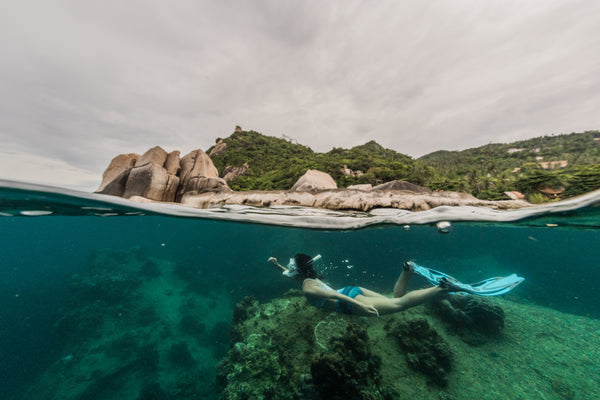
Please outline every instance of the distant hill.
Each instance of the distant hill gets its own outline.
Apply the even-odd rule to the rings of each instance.
[[[422,164],[408,156],[383,147],[374,141],[349,149],[335,148],[326,153],[317,153],[308,147],[280,138],[266,136],[254,131],[240,131],[224,139],[216,139],[227,145],[223,152],[215,151],[215,145],[207,150],[218,170],[223,172],[227,166],[240,167],[247,163],[249,167],[245,174],[237,177],[229,183],[233,190],[287,190],[309,169],[315,169],[329,173],[340,187],[346,187],[353,184],[366,183],[376,184],[394,180],[409,180],[419,184],[425,174],[420,174],[419,168]]]
[[[588,131],[583,133],[575,133],[541,137],[505,144],[491,144],[461,151],[437,151],[421,157],[420,161],[438,171],[437,178],[429,182],[432,188],[467,191],[481,198],[490,199],[499,199],[504,191],[517,190],[532,195],[538,195],[529,200],[543,201],[540,190],[550,188],[563,197],[574,196],[600,188],[600,131]]]
[[[600,143],[593,139],[600,138],[600,134],[597,130],[581,133],[574,133],[555,136],[546,136],[505,144],[491,144],[461,151],[437,151],[424,156],[419,159],[432,167],[453,171],[465,171],[480,163],[494,163],[487,166],[491,169],[500,170],[512,169],[520,167],[524,164],[530,162],[534,163],[566,160],[570,166],[595,164],[600,163]]]
[[[368,183],[373,185],[395,180],[403,180],[429,187],[435,190],[452,190],[470,193],[482,199],[495,200],[506,198],[504,192],[517,190],[527,195],[529,200],[535,202],[546,201],[553,197],[569,197],[600,188],[600,131],[541,137],[507,144],[491,144],[461,151],[437,151],[416,159],[384,147],[373,141],[349,149],[335,148],[326,153],[318,153],[306,146],[281,138],[266,136],[254,131],[238,131],[224,139],[217,139],[217,144],[206,151],[221,174],[228,167],[243,168],[245,163],[248,169],[228,183],[233,190],[287,190],[310,168],[329,173],[340,187]]]

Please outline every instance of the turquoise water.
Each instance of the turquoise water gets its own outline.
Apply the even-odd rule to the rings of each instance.
[[[586,207],[557,214],[545,213],[519,221],[502,223],[497,221],[454,223],[450,234],[440,234],[434,224],[410,225],[377,224],[361,229],[313,229],[244,222],[244,215],[237,215],[236,221],[163,215],[122,205],[106,203],[69,195],[10,188],[6,182],[0,192],[0,360],[0,399],[52,398],[52,388],[39,384],[42,374],[55,373],[80,359],[87,340],[97,340],[99,329],[111,330],[120,343],[99,343],[94,350],[100,353],[112,352],[110,365],[99,362],[82,372],[81,384],[71,398],[140,398],[144,388],[129,388],[110,371],[134,374],[130,361],[144,352],[147,337],[157,359],[144,362],[149,379],[176,379],[154,371],[170,361],[178,368],[186,367],[175,351],[187,346],[201,369],[202,389],[192,397],[181,395],[177,398],[217,398],[213,368],[228,349],[229,326],[235,303],[250,295],[262,301],[280,297],[294,285],[265,261],[272,255],[283,261],[297,252],[323,255],[317,267],[334,287],[356,284],[389,293],[403,261],[410,260],[448,273],[466,282],[515,273],[527,279],[505,298],[515,302],[540,305],[570,314],[600,318],[598,287],[600,280],[600,210],[596,201]],[[165,318],[164,331],[154,340],[156,322]],[[52,211],[51,215],[27,216],[25,210]],[[413,288],[426,286],[424,281],[414,281]],[[161,347],[168,342],[183,346]],[[100,385],[93,375],[104,379]]]

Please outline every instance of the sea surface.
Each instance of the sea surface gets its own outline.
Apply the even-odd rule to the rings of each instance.
[[[413,213],[400,210],[375,210],[370,213],[346,213],[287,207],[264,209],[238,206],[206,210],[196,210],[174,205],[140,204],[118,198],[9,181],[0,182],[0,399],[52,398],[61,388],[54,387],[71,365],[76,365],[81,375],[71,395],[73,399],[141,399],[144,388],[130,388],[114,374],[131,374],[131,353],[140,354],[140,338],[153,336],[156,329],[144,330],[161,319],[162,332],[154,342],[156,357],[146,363],[159,369],[168,360],[185,364],[177,350],[188,349],[194,360],[202,366],[206,380],[204,391],[195,398],[217,398],[213,369],[227,351],[229,328],[235,304],[249,295],[263,302],[280,297],[295,285],[266,262],[273,255],[283,264],[298,252],[322,256],[315,266],[334,288],[353,284],[389,293],[404,261],[409,260],[447,273],[466,283],[516,273],[526,280],[504,298],[511,301],[550,308],[568,314],[600,320],[600,191],[564,202],[512,211],[442,207],[426,212]],[[440,221],[450,221],[450,231],[442,234],[435,224]],[[175,386],[174,376],[163,375],[164,388]],[[425,281],[414,281],[411,288],[426,287]],[[170,348],[163,348],[165,342],[173,343]]]

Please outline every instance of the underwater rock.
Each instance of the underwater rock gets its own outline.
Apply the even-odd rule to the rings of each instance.
[[[452,352],[449,346],[443,338],[432,328],[427,320],[423,318],[409,319],[400,322],[391,330],[391,334],[396,337],[400,346],[404,349],[407,362],[410,367],[421,372],[427,376],[435,383],[441,386],[447,385],[448,381],[448,374],[451,369]]]
[[[380,387],[381,377],[380,368],[382,360],[371,352],[366,328],[355,322],[348,325],[346,332],[340,337],[332,337],[329,346],[329,351],[318,354],[313,358],[310,367],[315,394],[315,398],[325,400],[366,400],[383,398]]]
[[[99,335],[104,323],[104,317],[105,309],[98,304],[92,304],[68,311],[56,321],[53,327],[54,329],[53,333],[58,338],[60,343],[70,343],[84,341],[88,339]]]
[[[502,308],[493,304],[488,300],[473,296],[450,296],[442,301],[429,303],[429,310],[448,325],[454,333],[458,334],[465,342],[471,345],[480,345],[487,342],[492,338],[498,337],[504,328],[504,312]]]
[[[258,303],[253,296],[245,296],[242,300],[236,304],[234,309],[230,333],[230,338],[231,344],[238,342],[243,340],[243,322],[252,314],[256,313],[258,307]]]
[[[394,389],[381,386],[381,357],[373,352],[368,333],[367,319],[325,312],[307,305],[305,298],[296,291],[289,291],[284,298],[260,305],[252,298],[246,298],[236,306],[232,327],[232,348],[221,362],[218,369],[218,381],[222,400],[255,399],[355,399],[359,400],[393,398]]]
[[[325,319],[317,324],[314,329],[315,342],[323,349],[327,350],[334,340],[338,340],[345,336],[348,329],[348,323],[343,319],[338,317],[334,314],[328,314]]]

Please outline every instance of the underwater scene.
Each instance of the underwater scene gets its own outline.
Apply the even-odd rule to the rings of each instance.
[[[0,398],[9,400],[284,399],[600,399],[600,191],[572,201],[506,212],[462,208],[443,208],[417,213],[398,210],[375,210],[371,213],[344,213],[285,207],[267,210],[245,207],[198,210],[159,204],[140,204],[117,198],[0,180]],[[467,283],[492,277],[516,274],[525,280],[506,295],[488,297],[456,293],[391,315],[377,317],[340,314],[309,305],[295,281],[286,277],[266,260],[275,256],[283,265],[298,252],[320,257],[313,265],[331,287],[360,286],[389,296],[406,260],[441,271]],[[414,275],[408,290],[431,287],[427,280]],[[446,230],[435,225],[442,220],[451,222]]]

